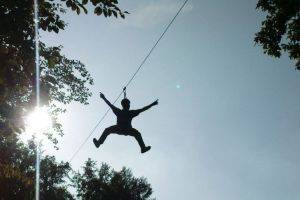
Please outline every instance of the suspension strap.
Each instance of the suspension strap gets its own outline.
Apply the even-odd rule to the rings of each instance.
[[[124,96],[124,100],[126,97],[126,87],[123,88]]]

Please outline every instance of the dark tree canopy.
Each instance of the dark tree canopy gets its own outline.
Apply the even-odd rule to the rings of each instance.
[[[73,180],[77,189],[77,197],[83,200],[92,200],[96,199],[103,200],[152,200],[151,196],[153,191],[150,185],[145,178],[135,178],[132,173],[131,170],[124,167],[121,171],[117,172],[110,168],[107,164],[103,163],[100,168],[97,168],[95,161],[89,159],[85,164],[83,173],[78,172],[75,176]]]
[[[257,4],[257,8],[267,13],[266,19],[262,22],[262,26],[260,31],[255,35],[255,42],[262,46],[265,53],[271,56],[277,57],[281,56],[282,52],[288,52],[290,59],[296,60],[296,69],[300,70],[300,0],[259,0]]]
[[[36,160],[36,144],[31,140],[28,145],[20,141],[17,133],[21,133],[24,129],[24,117],[36,104],[35,77],[35,42],[33,12],[33,0],[0,0],[0,7],[0,139],[0,199],[20,199],[29,200],[34,199]],[[42,156],[40,164],[40,198],[46,200],[73,200],[75,196],[87,199],[142,200],[148,200],[153,190],[144,178],[135,178],[129,169],[124,168],[118,173],[104,163],[99,170],[93,160],[88,160],[84,168],[84,173],[74,173],[69,164],[64,162],[57,162],[53,156]],[[61,126],[57,120],[57,115],[65,110],[59,106],[73,102],[87,104],[88,97],[92,94],[87,87],[94,82],[85,67],[80,61],[67,58],[61,51],[61,46],[48,47],[41,41],[39,48],[40,56],[40,70],[41,104],[51,106],[54,123],[54,132],[62,134]],[[78,14],[87,12],[87,5],[96,15],[111,16],[124,18],[126,13],[117,8],[118,0],[39,0],[39,24],[40,30],[56,33],[66,28],[66,24],[60,16],[70,9]],[[51,133],[46,133],[52,142],[57,143],[56,136]],[[70,187],[75,187],[77,194],[70,193]]]
[[[36,146],[32,140],[26,145],[18,140],[13,134],[8,141],[7,137],[0,136],[0,200],[17,199],[30,200],[35,198],[35,180],[36,158]],[[41,199],[50,200],[56,199],[61,200],[74,199],[72,194],[69,191],[67,181],[71,182],[69,175],[71,171],[71,168],[68,163],[62,162],[58,163],[53,156],[46,156],[41,158],[40,171],[40,195]]]
[[[84,165],[82,174],[79,172],[75,173],[67,162],[57,162],[53,156],[42,156],[40,164],[40,198],[44,200],[72,200],[76,199],[89,200],[101,199],[106,200],[151,200],[152,190],[151,185],[147,182],[146,178],[135,178],[130,170],[124,167],[121,171],[116,171],[104,163],[98,168],[95,161],[88,159]],[[36,146],[32,139],[27,145],[20,141],[12,134],[10,140],[0,135],[0,200],[20,199],[25,200],[30,200],[34,199],[35,195]]]
[[[24,129],[24,122],[23,118],[31,111],[36,104],[35,79],[35,45],[33,0],[2,0],[0,3],[0,105],[0,134],[7,135],[14,133],[21,133]],[[62,46],[52,47],[48,47],[43,43],[41,37],[40,48],[40,61],[39,65],[40,69],[41,104],[49,106],[53,115],[54,125],[53,130],[46,134],[56,145],[57,139],[53,133],[63,134],[61,125],[57,120],[57,115],[65,110],[58,106],[72,102],[78,102],[83,104],[87,104],[88,97],[92,95],[87,87],[94,82],[83,63],[77,60],[68,59],[61,51]],[[69,10],[78,13],[87,13],[87,6],[94,11],[95,15],[102,15],[106,17],[125,17],[126,12],[121,11],[117,6],[118,0],[84,0],[80,1],[74,0],[38,0],[39,4],[39,25],[40,31],[44,31],[56,33],[66,28],[66,22],[61,19],[61,15]]]

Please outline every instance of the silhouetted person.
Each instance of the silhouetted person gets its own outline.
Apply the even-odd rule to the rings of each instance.
[[[100,91],[100,96],[110,107],[115,115],[117,116],[117,125],[114,125],[109,127],[105,129],[98,141],[95,137],[93,140],[94,143],[97,148],[102,144],[103,144],[106,138],[109,134],[114,133],[127,136],[127,135],[135,137],[141,149],[141,153],[144,153],[151,149],[151,146],[145,146],[144,142],[141,135],[139,131],[133,128],[131,124],[132,119],[138,115],[142,112],[147,110],[153,106],[158,104],[158,100],[155,101],[149,105],[137,110],[129,110],[130,106],[130,101],[126,98],[124,98],[121,102],[121,104],[123,108],[122,110],[116,107],[109,102],[101,92]]]

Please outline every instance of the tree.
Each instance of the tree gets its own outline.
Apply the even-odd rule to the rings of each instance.
[[[11,199],[29,199],[34,197],[33,189],[34,185],[34,161],[33,154],[34,152],[28,149],[24,149],[17,141],[17,139],[13,133],[12,135],[5,137],[2,135],[0,135],[0,200]],[[23,167],[28,166],[30,167]]]
[[[13,199],[20,199],[29,200],[34,199],[36,152],[36,144],[31,140],[27,145],[20,141],[17,133],[22,133],[24,126],[23,117],[36,105],[35,98],[36,94],[35,87],[35,42],[33,13],[33,0],[1,0],[0,5],[0,113],[0,200]],[[86,164],[84,174],[77,173],[72,178],[72,170],[69,163],[62,162],[58,163],[53,156],[43,156],[40,162],[40,195],[42,199],[49,200],[55,199],[62,200],[75,198],[69,191],[71,181],[73,181],[78,192],[77,196],[86,199],[92,199],[96,193],[107,199],[113,199],[148,200],[153,191],[145,178],[134,178],[130,170],[125,168],[118,172],[111,170],[107,165],[103,164],[100,169],[97,169],[94,161],[88,160]],[[40,69],[41,104],[51,106],[54,120],[54,128],[57,133],[62,134],[61,125],[56,119],[57,115],[65,110],[59,106],[75,101],[87,105],[87,99],[91,95],[88,86],[94,82],[85,67],[80,61],[69,59],[61,53],[62,46],[48,47],[41,41],[39,48],[41,57],[39,65]],[[80,2],[76,0],[38,0],[40,16],[38,22],[40,30],[57,33],[66,27],[66,23],[59,17],[69,9],[79,14],[88,11],[86,7],[90,5],[96,15],[111,16],[124,18],[126,13],[117,8],[118,0],[84,0]],[[57,139],[52,133],[48,133],[49,139],[56,143]]]
[[[86,162],[82,173],[73,171],[68,162],[57,162],[53,156],[41,156],[40,169],[40,198],[44,200],[74,200],[76,195],[79,199],[86,200],[102,199],[105,200],[151,200],[152,188],[145,178],[135,178],[130,170],[124,167],[120,172],[112,170],[108,165],[103,163],[100,168],[97,168],[96,162],[89,159]],[[32,139],[26,144],[18,140],[15,134],[11,134],[9,139],[0,135],[0,200],[14,199],[33,200],[35,195],[35,185],[36,145]],[[69,190],[74,187],[78,193],[72,194]]]
[[[72,194],[69,192],[70,184],[67,182],[71,182],[71,178],[69,174],[72,170],[69,164],[64,162],[57,163],[54,156],[45,156],[41,161],[41,176],[40,174],[41,180],[40,190],[41,196],[40,194],[41,199],[58,200],[70,200],[74,199]]]
[[[151,200],[151,196],[153,191],[150,185],[145,178],[137,178],[133,177],[131,170],[124,167],[121,171],[117,172],[110,168],[107,164],[103,163],[100,168],[97,168],[95,161],[88,159],[85,164],[84,168],[83,173],[78,172],[74,177],[73,181],[77,190],[77,197],[83,200],[91,200],[95,199],[104,200]]]
[[[262,22],[262,26],[260,31],[255,34],[255,42],[263,47],[265,54],[276,57],[280,57],[283,52],[288,52],[290,59],[296,60],[296,69],[300,70],[300,0],[259,0],[257,4],[257,8],[267,13],[266,19]]]
[[[2,0],[0,3],[0,95],[0,134],[8,136],[13,133],[21,133],[24,129],[24,122],[23,118],[31,111],[36,104],[35,77],[35,41],[33,0]],[[39,65],[40,69],[41,104],[50,106],[54,123],[53,130],[46,136],[56,144],[57,142],[56,134],[63,135],[61,125],[57,120],[57,115],[65,110],[60,105],[67,104],[75,101],[83,104],[87,104],[87,100],[91,95],[87,85],[93,84],[93,79],[85,68],[84,64],[77,60],[69,59],[61,53],[62,46],[52,47],[48,47],[42,42],[40,42],[40,61]],[[121,11],[117,6],[118,0],[83,0],[80,2],[77,0],[38,0],[39,4],[39,18],[38,23],[40,30],[56,33],[66,28],[66,22],[62,20],[60,16],[68,10],[75,11],[77,14],[89,12],[86,7],[89,6],[93,8],[96,15],[102,15],[106,17],[125,17],[126,12]]]
[[[15,199],[20,199],[29,200],[34,199],[35,191],[35,184],[36,146],[32,140],[26,145],[18,140],[13,133],[8,140],[7,137],[0,136],[0,200]],[[71,172],[71,168],[68,163],[60,162],[58,164],[53,156],[45,156],[41,158],[40,167],[40,198],[46,200],[72,200],[74,199],[73,195],[69,192],[67,182],[70,182],[69,173]]]

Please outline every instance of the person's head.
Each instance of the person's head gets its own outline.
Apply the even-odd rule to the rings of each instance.
[[[129,99],[125,98],[121,101],[121,104],[124,110],[129,110],[130,106],[130,102]]]

